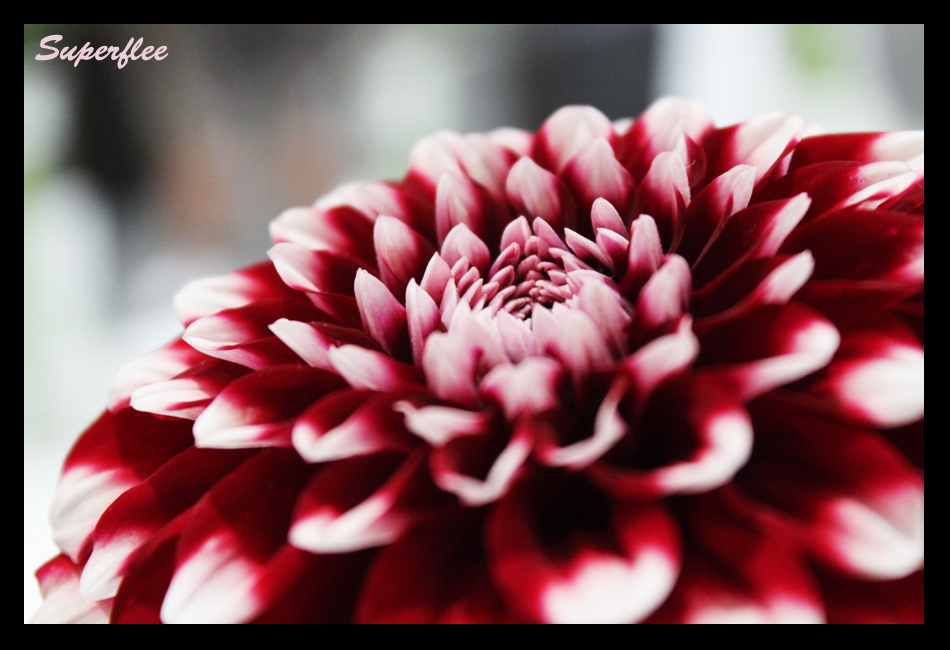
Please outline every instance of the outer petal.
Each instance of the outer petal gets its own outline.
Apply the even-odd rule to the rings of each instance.
[[[274,243],[290,242],[313,250],[332,251],[356,259],[369,265],[375,265],[374,250],[372,243],[373,219],[354,207],[346,206],[338,206],[326,209],[312,208],[293,208],[286,210],[275,220],[270,223],[270,234]]]
[[[540,128],[534,141],[532,156],[543,167],[559,174],[568,162],[572,158],[586,145],[598,138],[605,138],[612,144],[616,137],[612,124],[599,110],[589,106],[565,106],[550,116]]]
[[[757,437],[754,455],[746,470],[737,479],[748,492],[789,517],[809,552],[823,562],[852,576],[878,580],[904,577],[922,567],[924,554],[924,491],[922,475],[904,459],[900,453],[876,433],[854,428],[816,414],[795,404],[792,399],[773,395],[751,408]]]
[[[193,420],[198,417],[217,394],[233,381],[249,371],[247,367],[216,359],[208,359],[168,381],[154,383],[138,389],[132,394],[131,405],[137,410],[150,413]]]
[[[663,602],[676,582],[680,564],[680,540],[674,519],[659,505],[637,505],[608,500],[578,477],[549,480],[530,477],[517,485],[493,510],[486,524],[486,541],[492,578],[510,607],[530,619],[543,622],[635,622],[644,618]]]
[[[708,177],[713,178],[740,164],[748,164],[756,167],[756,184],[760,184],[764,179],[771,177],[773,170],[780,175],[786,171],[781,168],[783,159],[794,150],[801,138],[805,122],[799,116],[776,112],[756,117],[733,126],[709,132],[702,142],[703,147],[708,153]]]
[[[181,339],[178,339],[170,344],[125,363],[117,372],[109,391],[108,407],[111,412],[115,413],[129,405],[132,394],[138,389],[152,384],[166,381],[209,358]]]
[[[167,421],[128,408],[114,414],[106,412],[80,437],[67,457],[51,506],[50,517],[54,540],[60,548],[72,558],[78,559],[82,547],[103,512],[120,494],[139,483],[168,460],[192,444],[191,421]]]
[[[79,594],[79,575],[81,570],[66,554],[61,554],[40,567],[36,573],[44,599],[41,605],[28,621],[33,624],[56,623],[108,623],[112,607],[112,599],[100,601],[86,601]]]

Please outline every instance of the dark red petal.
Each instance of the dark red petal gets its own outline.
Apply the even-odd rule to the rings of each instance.
[[[355,292],[364,331],[372,337],[389,355],[402,360],[411,359],[411,349],[407,324],[406,309],[380,280],[361,269],[356,273]]]
[[[880,161],[899,161],[912,163],[915,168],[923,163],[924,131],[909,131],[888,133],[852,133],[823,135],[805,138],[798,144],[792,157],[790,168],[792,170],[815,163],[829,161],[852,161],[864,163]]]
[[[319,471],[303,490],[296,504],[288,539],[293,546],[314,553],[347,553],[366,548],[387,545],[398,539],[409,526],[433,507],[448,503],[448,497],[434,486],[425,466],[426,449],[420,449],[409,457],[399,452],[386,452],[340,460]]]
[[[743,514],[742,510],[730,505],[736,496],[728,488],[682,503],[677,513],[683,529],[685,548],[682,574],[667,602],[647,623],[824,623],[822,595],[802,556],[791,540],[784,539]]]
[[[820,314],[796,302],[791,302],[784,306],[764,305],[744,314],[711,322],[697,321],[695,330],[700,342],[700,353],[696,366],[700,375],[713,378],[729,386],[744,400],[752,399],[779,386],[793,382],[827,365],[838,348],[840,335],[834,326]]]
[[[286,544],[292,509],[300,491],[313,471],[293,450],[273,449],[259,453],[219,482],[199,501],[182,530],[176,554],[175,570],[161,609],[161,617],[164,622],[243,622],[252,619],[292,588],[307,559],[306,554]]]
[[[531,476],[520,482],[501,500],[491,513],[486,524],[486,543],[490,573],[494,583],[510,607],[523,616],[539,622],[636,622],[646,617],[665,600],[675,583],[680,569],[680,539],[674,519],[660,504],[638,504],[609,500],[578,476],[554,475]]]
[[[852,580],[828,572],[818,571],[818,576],[824,597],[829,623],[868,624],[924,624],[924,570],[922,569],[906,577],[896,580],[869,582],[862,580]]]
[[[80,437],[68,455],[54,496],[50,514],[54,540],[61,549],[74,558],[78,558],[81,547],[93,530],[102,512],[121,494],[143,480],[171,458],[192,444],[192,422],[187,420],[166,420],[130,409],[125,409],[114,414],[107,411]]]
[[[321,396],[346,387],[342,378],[331,372],[298,365],[282,365],[251,373],[236,380],[221,392],[194,423],[195,444],[200,447],[217,448],[244,448],[248,447],[291,446],[291,430],[297,416]]]
[[[215,482],[245,461],[254,452],[211,450],[189,448],[171,459],[143,482],[122,494],[101,516],[94,531],[92,552],[83,569],[80,584],[81,593],[88,600],[100,600],[115,596],[121,581],[128,571],[133,554],[169,522],[196,502]]]
[[[774,393],[752,405],[751,411],[756,434],[753,458],[736,480],[748,493],[789,517],[806,548],[814,557],[846,574],[873,580],[901,578],[923,566],[924,478],[879,434],[846,425],[797,405],[792,397],[782,397]]]
[[[457,508],[441,514],[436,518],[416,524],[398,540],[384,549],[379,555],[367,576],[356,612],[356,623],[497,623],[518,622],[497,593],[487,573],[482,544],[483,509]]]
[[[709,243],[715,239],[730,217],[737,212],[746,208],[751,198],[755,176],[755,168],[747,165],[737,165],[715,178],[704,188],[694,196],[686,209],[683,220],[682,237],[674,252],[681,255],[692,265],[699,259]]]

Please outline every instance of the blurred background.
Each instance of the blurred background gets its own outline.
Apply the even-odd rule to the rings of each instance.
[[[24,553],[25,619],[40,602],[32,571],[56,553],[45,519],[60,465],[74,439],[103,409],[110,379],[122,362],[162,345],[181,332],[170,305],[174,293],[189,280],[227,272],[262,259],[270,245],[266,225],[287,207],[308,204],[341,182],[403,177],[413,142],[441,128],[476,131],[511,125],[534,130],[562,104],[592,104],[613,119],[638,115],[657,97],[673,94],[700,99],[722,126],[774,109],[794,112],[829,131],[924,129],[924,25],[544,25],[416,26],[271,25],[255,26],[55,25],[24,25]],[[63,36],[53,47],[124,46],[131,37],[168,50],[164,61],[131,61],[120,70],[114,61],[36,60],[42,38],[55,34]]]

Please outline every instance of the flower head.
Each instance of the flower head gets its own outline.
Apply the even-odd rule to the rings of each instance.
[[[63,553],[37,572],[46,599],[35,620],[207,622],[292,621],[788,622],[923,620],[923,133],[804,135],[800,117],[776,112],[721,129],[696,102],[667,97],[624,128],[590,107],[563,107],[534,134],[507,128],[487,134],[438,133],[416,144],[403,182],[345,185],[309,207],[285,211],[271,225],[270,260],[226,276],[193,282],[174,301],[185,330],[180,339],[122,367],[107,412],[81,436],[67,459],[52,509],[54,536]]]

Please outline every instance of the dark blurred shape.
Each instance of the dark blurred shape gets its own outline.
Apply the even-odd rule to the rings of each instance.
[[[527,116],[531,118],[526,127],[535,129],[556,109],[569,104],[589,104],[595,106],[612,119],[637,115],[646,107],[649,99],[648,92],[655,50],[656,30],[655,25],[538,25],[525,28],[523,45],[525,60],[521,84]]]

